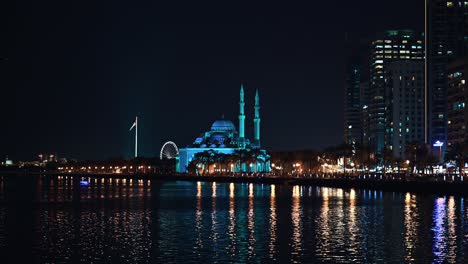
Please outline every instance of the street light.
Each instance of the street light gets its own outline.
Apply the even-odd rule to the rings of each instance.
[[[441,163],[442,161],[442,147],[444,144],[444,143],[438,140],[432,145],[435,147],[439,147],[440,152],[439,155],[439,159]]]

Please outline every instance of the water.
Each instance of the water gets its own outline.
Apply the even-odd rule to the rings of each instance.
[[[92,178],[88,187],[80,186],[80,178],[33,176],[0,177],[0,259],[10,263],[30,262],[55,263],[74,262],[143,263],[147,262],[166,263],[247,263],[291,262],[360,263],[391,262],[404,263],[468,263],[468,210],[463,197],[422,195],[406,193],[391,193],[366,190],[278,185],[231,184],[227,183],[173,182]]]

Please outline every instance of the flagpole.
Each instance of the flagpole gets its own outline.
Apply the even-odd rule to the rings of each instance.
[[[138,118],[136,115],[135,124],[135,158],[137,158],[138,150]]]

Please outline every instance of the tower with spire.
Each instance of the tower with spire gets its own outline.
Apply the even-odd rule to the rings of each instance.
[[[254,144],[255,142],[256,147],[260,148],[260,121],[261,123],[260,114],[260,106],[258,89],[256,90],[255,99],[255,103],[254,110],[255,108],[254,125]]]

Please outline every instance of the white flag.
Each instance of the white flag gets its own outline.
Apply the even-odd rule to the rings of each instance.
[[[135,121],[129,130],[130,131],[136,126],[136,122]]]

